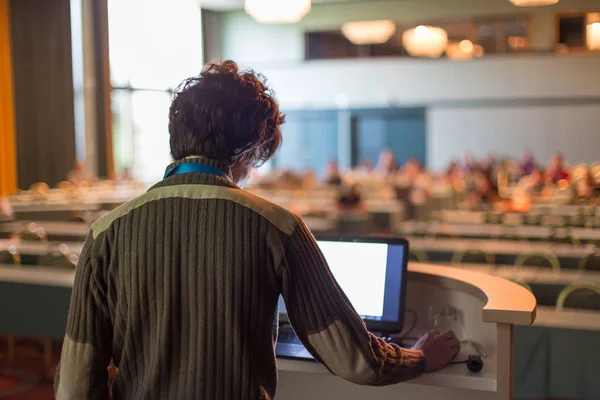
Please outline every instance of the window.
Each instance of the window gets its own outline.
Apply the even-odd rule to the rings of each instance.
[[[600,12],[571,12],[567,13],[558,14],[556,18],[556,24],[555,47],[557,52],[566,53],[573,51],[600,50]]]
[[[402,44],[402,35],[404,31],[418,25],[430,25],[439,27],[447,31],[449,43],[457,44],[464,40],[469,40],[474,45],[480,45],[483,50],[483,55],[521,52],[530,50],[530,32],[532,24],[528,16],[509,16],[448,21],[425,21],[409,25],[397,25],[396,33],[391,37],[387,43],[372,45],[355,45],[345,38],[340,30],[308,32],[305,35],[305,60],[358,58],[371,57],[398,57],[409,56]]]
[[[109,0],[109,47],[112,91],[111,98],[113,117],[113,148],[116,171],[128,168],[136,179],[149,183],[159,180],[170,159],[168,127],[168,112],[173,90],[183,79],[198,74],[202,67],[202,49],[201,10],[193,0],[179,0],[175,2],[136,0]]]

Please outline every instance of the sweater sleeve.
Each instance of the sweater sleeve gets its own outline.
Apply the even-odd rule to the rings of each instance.
[[[306,348],[333,373],[347,380],[358,384],[382,386],[412,379],[424,372],[425,362],[422,352],[402,348],[398,345],[390,344],[368,332],[364,323],[352,306],[332,275],[324,258],[314,238],[301,219],[297,228],[285,245],[281,268],[282,292],[290,322],[297,335]]]
[[[57,400],[84,399],[109,399],[109,394],[107,369],[111,359],[112,326],[110,321],[106,298],[106,285],[101,271],[102,265],[102,256],[94,254],[94,249],[98,247],[90,233],[87,238],[83,248],[76,272],[66,330],[60,362],[55,380],[55,395]]]

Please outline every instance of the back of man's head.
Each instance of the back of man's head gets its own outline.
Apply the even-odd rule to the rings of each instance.
[[[226,162],[230,164],[240,163],[250,166],[257,166],[271,158],[278,148],[282,140],[280,126],[284,121],[284,116],[280,112],[272,91],[267,87],[265,78],[251,71],[239,72],[237,64],[231,60],[220,63],[210,63],[206,65],[200,75],[187,79],[177,88],[170,108],[169,119],[170,146],[173,159],[178,160],[191,156],[202,156]]]

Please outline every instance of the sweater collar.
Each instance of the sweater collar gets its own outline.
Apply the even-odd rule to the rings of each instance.
[[[167,166],[166,171],[168,171],[179,165],[187,163],[194,164],[202,164],[211,166],[216,168],[224,172],[229,175],[230,166],[227,162],[216,160],[201,156],[190,156],[174,162]]]
[[[194,184],[198,184],[224,186],[235,188],[239,187],[229,178],[203,173],[183,173],[169,176],[151,187],[150,190],[160,187],[177,185]],[[166,171],[168,171],[179,165],[187,163],[208,165],[218,169],[230,176],[230,164],[226,162],[212,159],[200,156],[191,156],[174,162],[167,166]]]

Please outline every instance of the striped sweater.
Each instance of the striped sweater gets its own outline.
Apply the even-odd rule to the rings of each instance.
[[[55,382],[56,399],[105,399],[109,397],[107,367],[112,360],[119,370],[111,390],[114,399],[272,399],[276,395],[277,367],[274,349],[278,331],[278,297],[283,296],[292,326],[309,351],[333,373],[352,382],[369,385],[387,385],[416,377],[423,372],[425,362],[421,351],[408,350],[389,344],[369,333],[333,277],[312,235],[299,217],[288,211],[240,189],[227,178],[200,173],[185,173],[166,178],[137,199],[125,204],[94,223],[84,245],[76,274],[61,359]],[[203,158],[184,161],[202,163],[227,171],[226,164]],[[171,164],[169,169],[183,162]]]

